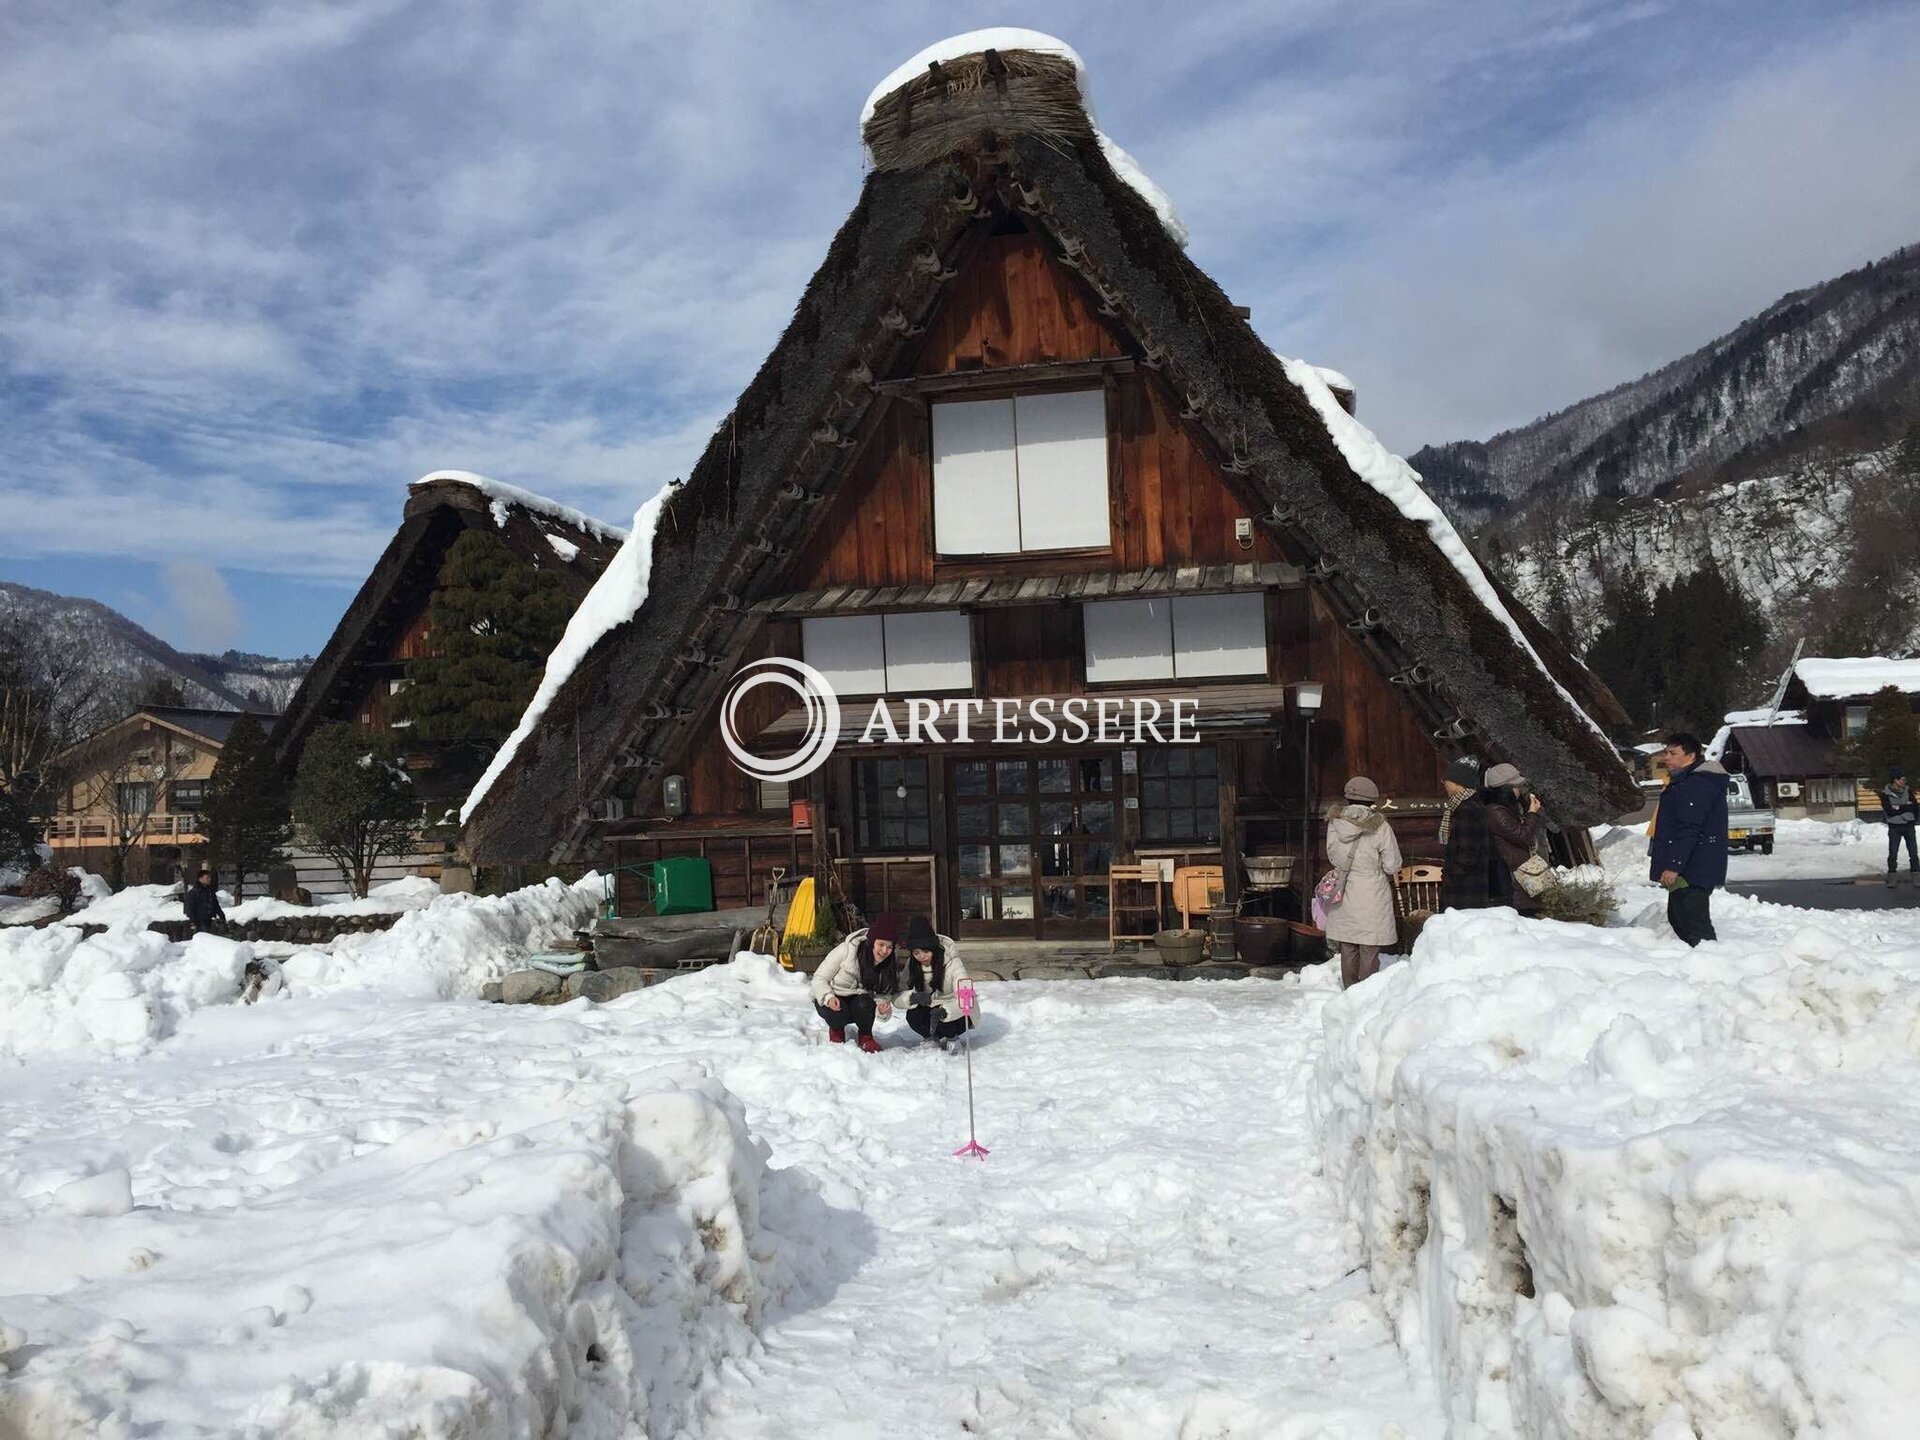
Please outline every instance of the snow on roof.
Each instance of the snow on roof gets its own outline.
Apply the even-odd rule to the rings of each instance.
[[[1805,710],[1776,710],[1768,708],[1728,712],[1724,717],[1724,722],[1704,749],[1706,758],[1716,761],[1721,760],[1733,730],[1737,728],[1762,728],[1776,726],[1806,725],[1808,717]]]
[[[409,490],[437,482],[450,482],[467,486],[488,497],[496,524],[504,529],[507,522],[507,506],[515,506],[560,522],[604,541],[616,544],[626,540],[628,532],[622,528],[606,524],[578,510],[537,494],[470,472],[455,470],[443,470],[429,473],[411,483]]]
[[[1343,390],[1350,394],[1357,394],[1354,382],[1343,373],[1330,367],[1316,365],[1311,367],[1333,391]]]
[[[1795,672],[1810,694],[1817,698],[1840,698],[1869,695],[1889,685],[1908,694],[1920,693],[1920,658],[1901,659],[1876,657],[1821,658],[1801,658],[1795,665]]]
[[[563,635],[548,658],[541,682],[512,735],[504,742],[460,808],[460,820],[465,822],[500,774],[504,772],[520,744],[534,731],[548,706],[584,658],[605,635],[637,614],[649,591],[655,534],[671,488],[664,487],[635,513],[632,532],[610,532],[626,536],[623,545],[572,616]]]
[[[1421,525],[1487,610],[1506,626],[1514,640],[1570,706],[1611,749],[1602,729],[1557,679],[1525,635],[1442,510],[1426,492],[1420,475],[1343,408],[1316,365],[1278,356],[1290,380],[1305,394],[1348,464],[1361,479],[1388,500],[1407,518]]]
[[[1642,755],[1650,755],[1660,753],[1666,747],[1660,742],[1646,742],[1632,747],[1634,753]]]
[[[1168,194],[1148,176],[1131,155],[1100,130],[1093,110],[1087,69],[1081,56],[1067,43],[1042,32],[1018,27],[992,27],[953,36],[926,47],[889,73],[869,94],[861,110],[859,125],[863,134],[882,98],[926,72],[930,63],[945,62],[992,49],[1000,51],[1023,50],[1061,57],[1073,66],[1084,107],[1104,155],[1119,177],[1149,203],[1171,237],[1184,248],[1188,242],[1188,230]]]
[[[573,542],[555,534],[545,533],[545,537],[550,546],[563,561],[571,562],[578,557],[579,546]]]

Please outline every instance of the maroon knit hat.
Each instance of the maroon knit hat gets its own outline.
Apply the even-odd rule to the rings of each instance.
[[[898,943],[900,936],[899,918],[891,911],[875,915],[868,926],[867,940],[882,940]]]

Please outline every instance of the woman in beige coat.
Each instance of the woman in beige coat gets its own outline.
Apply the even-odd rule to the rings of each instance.
[[[1376,807],[1380,799],[1378,787],[1367,777],[1354,777],[1345,784],[1343,803],[1330,807],[1326,846],[1332,870],[1343,877],[1343,899],[1328,908],[1325,933],[1339,947],[1343,988],[1353,986],[1377,972],[1379,951],[1395,941],[1397,933],[1392,882],[1403,862],[1392,828]]]

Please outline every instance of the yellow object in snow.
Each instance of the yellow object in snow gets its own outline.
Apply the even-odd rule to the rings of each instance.
[[[790,949],[794,940],[812,935],[816,921],[815,880],[809,877],[800,881],[792,898],[780,948],[781,964],[791,969]]]

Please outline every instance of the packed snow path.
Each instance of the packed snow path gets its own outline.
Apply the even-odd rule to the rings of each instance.
[[[830,1205],[863,1217],[831,1238],[831,1273],[770,1320],[763,1352],[732,1366],[702,1401],[703,1432],[710,1435],[1361,1436],[1439,1434],[1432,1405],[1415,1394],[1319,1166],[1318,1142],[1306,1123],[1303,1091],[1320,1043],[1321,993],[1262,980],[1228,984],[1089,981],[990,985],[973,1068],[985,1163],[950,1156],[967,1137],[964,1059],[908,1044],[872,1057],[824,1044],[818,1025],[794,1035],[798,1016],[762,1017],[767,1033],[719,1071],[774,1149],[772,1163],[811,1171]],[[647,997],[692,1042],[735,1049],[726,1021],[689,989]]]
[[[0,1379],[0,1414],[37,1434],[413,1433],[623,1435],[1438,1436],[1437,1405],[1410,1380],[1320,1167],[1303,1104],[1327,993],[1269,981],[1185,985],[1124,981],[989,985],[974,1063],[985,1163],[950,1156],[966,1136],[964,1060],[917,1044],[896,1019],[878,1057],[827,1044],[798,979],[751,958],[600,1006],[540,1009],[341,996],[197,1011],[162,1048],[131,1062],[65,1055],[17,1068],[0,1156],[0,1219],[10,1250],[0,1328],[15,1369]],[[762,1167],[739,1127],[739,1111],[770,1153]]]

